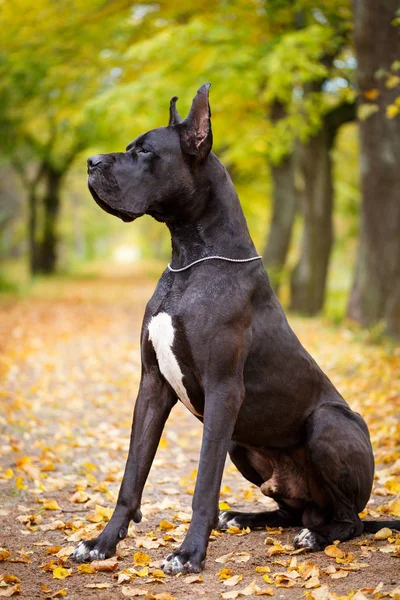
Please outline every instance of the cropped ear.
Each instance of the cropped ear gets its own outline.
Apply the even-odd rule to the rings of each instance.
[[[181,148],[183,153],[190,156],[199,162],[203,162],[211,151],[212,145],[211,113],[209,103],[209,93],[210,83],[206,83],[201,86],[193,100],[190,112],[179,128]]]
[[[170,104],[170,115],[169,122],[168,126],[176,125],[181,123],[182,119],[179,114],[176,108],[176,102],[178,98],[179,97],[175,96],[171,99]]]

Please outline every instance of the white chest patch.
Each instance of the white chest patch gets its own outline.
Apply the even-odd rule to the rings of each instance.
[[[183,383],[183,375],[177,360],[172,350],[175,332],[170,315],[164,312],[152,317],[148,326],[149,338],[153,345],[157,358],[160,370],[163,375],[174,390],[181,402],[195,415],[199,416],[190,401]]]

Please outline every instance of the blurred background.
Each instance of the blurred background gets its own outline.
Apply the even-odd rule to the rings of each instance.
[[[397,336],[400,332],[400,14],[398,0],[297,0],[201,0],[135,3],[130,0],[16,0],[0,2],[1,35],[0,62],[0,292],[3,296],[28,295],[44,281],[97,278],[116,274],[129,279],[140,268],[151,274],[161,273],[171,254],[167,228],[145,216],[129,226],[105,213],[93,201],[86,186],[86,158],[92,154],[123,150],[139,133],[168,123],[169,98],[177,94],[179,111],[184,117],[199,85],[210,80],[214,150],[230,172],[242,202],[250,230],[276,290],[286,308],[310,316],[320,313],[337,322],[347,318],[368,329]]]

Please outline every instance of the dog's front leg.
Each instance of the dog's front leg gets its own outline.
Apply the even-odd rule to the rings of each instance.
[[[171,574],[182,572],[198,572],[203,568],[210,534],[218,519],[218,505],[220,488],[223,471],[228,449],[230,443],[239,409],[244,397],[244,387],[242,382],[235,379],[218,385],[212,386],[205,399],[204,425],[200,460],[198,473],[192,506],[193,510],[192,520],[187,534],[179,550],[168,556],[163,563],[162,567],[165,572]]]
[[[115,510],[107,526],[97,538],[80,543],[70,557],[79,562],[108,558],[115,554],[117,543],[126,536],[130,521],[140,522],[141,518],[140,506],[142,493],[164,426],[172,407],[176,402],[176,397],[172,390],[162,377],[156,366],[143,373],[134,412],[129,451],[124,474]]]

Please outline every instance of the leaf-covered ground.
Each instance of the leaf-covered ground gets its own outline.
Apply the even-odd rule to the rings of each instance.
[[[199,576],[165,576],[159,569],[161,559],[180,543],[188,526],[200,444],[201,426],[181,405],[175,408],[168,423],[144,493],[142,523],[131,527],[128,538],[119,545],[117,558],[101,563],[79,566],[67,559],[78,541],[97,535],[109,518],[116,499],[127,452],[133,405],[140,375],[139,334],[144,306],[154,287],[154,280],[137,275],[127,278],[110,277],[99,280],[49,282],[27,298],[3,300],[0,304],[0,405],[0,596],[34,598],[108,599],[134,597],[183,600],[187,598],[209,599],[268,596],[286,599],[367,598],[400,597],[400,533],[381,531],[377,540],[370,534],[315,554],[297,553],[291,544],[295,530],[213,532],[204,573]],[[366,518],[400,517],[400,349],[389,344],[369,345],[361,334],[344,327],[336,328],[320,320],[291,319],[292,327],[354,408],[366,418],[372,434],[377,464],[377,473],[373,496],[367,508]],[[247,483],[228,461],[224,476],[220,501],[238,509],[259,510],[274,506],[253,486]]]

